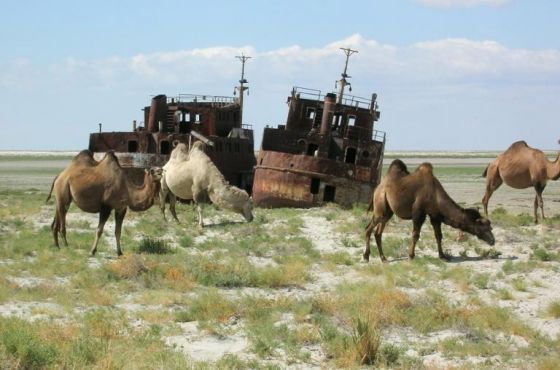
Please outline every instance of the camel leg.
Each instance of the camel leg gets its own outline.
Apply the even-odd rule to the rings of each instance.
[[[534,216],[535,224],[539,223],[538,222],[538,215],[537,217],[538,212],[538,208],[540,205],[542,218],[544,220],[545,218],[543,206],[543,203],[542,194],[544,190],[544,187],[537,183],[534,187],[536,192],[536,194],[534,202]]]
[[[387,263],[387,259],[384,255],[382,248],[382,234],[386,225],[388,221],[388,219],[383,218],[380,223],[378,223],[376,228],[375,229],[374,234],[380,258],[383,263]]]
[[[58,234],[60,227],[58,212],[58,208],[55,212],[55,214],[51,227],[52,232],[55,245],[59,250],[60,248],[59,243]]]
[[[416,244],[419,239],[421,228],[425,220],[426,216],[426,214],[420,214],[415,217],[413,217],[413,224],[412,239],[411,244],[409,248],[408,254],[410,260],[414,259],[415,255],[415,248]]]
[[[204,227],[203,216],[202,217],[203,206],[201,203],[197,203],[198,220],[199,218],[198,225],[201,229],[202,228]]]
[[[96,235],[94,241],[91,251],[91,255],[94,256],[97,250],[97,247],[99,239],[103,231],[104,226],[111,213],[111,208],[105,207],[103,207],[100,212],[99,215],[99,221],[98,226],[96,231]]]
[[[125,208],[121,210],[115,210],[115,235],[117,248],[117,252],[118,256],[122,256],[121,246],[120,243],[121,233],[123,221],[127,211],[127,208]]]
[[[172,215],[176,221],[176,222],[180,224],[180,222],[177,216],[176,210],[175,206],[176,206],[177,199],[175,195],[173,193],[169,192],[169,198],[170,210],[172,214]]]
[[[430,217],[430,221],[432,225],[434,232],[438,248],[438,254],[440,259],[450,260],[451,258],[449,255],[445,254],[442,248],[442,235],[441,224],[441,220]]]
[[[160,208],[164,219],[165,220],[167,221],[165,213],[165,209],[166,199],[169,193],[170,193],[165,180],[165,176],[162,176],[161,181],[160,180],[161,185],[159,195]]]
[[[488,217],[488,206],[489,200],[494,191],[498,189],[503,182],[499,174],[498,168],[492,164],[490,164],[487,170],[486,181],[486,191],[483,197],[482,201],[486,217]]]
[[[371,234],[375,226],[374,222],[372,218],[366,227],[365,235],[366,239],[366,246],[364,251],[363,256],[364,261],[369,262],[370,250],[370,244]]]
[[[60,225],[60,231],[65,245],[67,248],[68,244],[66,234],[66,216],[69,209],[69,205],[65,206],[63,206],[61,210],[60,221],[59,219]]]

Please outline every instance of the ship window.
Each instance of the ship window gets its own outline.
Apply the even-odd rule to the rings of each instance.
[[[332,130],[337,130],[338,128],[341,116],[340,114],[335,114],[333,115],[332,124]]]
[[[318,145],[314,143],[309,143],[306,154],[310,156],[314,156],[316,151],[319,149]]]
[[[312,178],[311,181],[310,190],[311,194],[318,194],[319,192],[320,184],[320,180],[317,178]]]
[[[347,163],[355,163],[356,157],[356,149],[352,147],[348,147],[346,150],[346,153],[344,162]]]
[[[202,119],[202,115],[198,113],[196,113],[195,116],[195,123],[200,123]]]
[[[235,152],[239,152],[240,150],[240,145],[239,143],[235,143],[234,146]]]
[[[232,150],[231,143],[227,142],[229,143],[226,143],[226,150],[227,152],[231,152]]]
[[[189,112],[184,112],[184,121],[189,122],[191,121],[191,116]]]
[[[128,152],[137,152],[138,150],[138,142],[135,140],[131,140],[129,141],[128,142]]]
[[[335,193],[336,187],[328,185],[326,185],[324,189],[324,192],[323,201],[327,202],[331,202],[334,201],[335,197]]]
[[[160,153],[165,155],[170,154],[170,145],[169,141],[165,140],[160,142]]]
[[[356,117],[357,116],[350,115],[352,116],[348,116],[348,126],[353,126],[355,125]]]
[[[364,158],[368,158],[369,157],[369,153],[368,151],[364,151],[363,150],[362,155]]]
[[[315,109],[316,108],[308,107],[306,111],[306,118],[307,118],[313,121],[315,118]]]

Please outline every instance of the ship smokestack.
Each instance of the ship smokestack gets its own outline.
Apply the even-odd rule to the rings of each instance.
[[[333,118],[334,110],[336,103],[336,95],[333,93],[329,93],[325,95],[323,112],[320,132],[323,136],[329,134],[331,127],[331,123]]]
[[[157,132],[159,127],[158,126],[158,121],[165,121],[165,118],[167,106],[167,99],[166,95],[156,95],[152,100],[149,112],[148,126],[147,127],[148,132]]]

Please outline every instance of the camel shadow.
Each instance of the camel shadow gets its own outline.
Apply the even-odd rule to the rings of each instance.
[[[451,256],[451,258],[446,262],[451,263],[458,264],[464,262],[480,261],[485,260],[492,260],[501,261],[499,260],[505,261],[509,260],[513,261],[518,259],[518,257],[514,256],[505,257],[497,256],[499,257],[485,256],[471,256],[473,257],[467,256]]]
[[[220,227],[231,225],[242,224],[246,223],[246,221],[222,221],[222,222],[207,224],[204,225],[203,229],[211,228]]]

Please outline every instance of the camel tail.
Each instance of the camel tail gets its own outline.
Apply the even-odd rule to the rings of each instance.
[[[372,196],[368,204],[368,207],[366,211],[366,215],[371,211],[373,211],[374,206],[373,195],[372,193]]]
[[[484,179],[487,175],[488,169],[490,165],[490,163],[485,169],[482,175],[482,176]]]
[[[57,178],[58,178],[58,174],[53,180],[52,184],[51,185],[50,191],[46,200],[45,203],[48,203],[49,199],[50,200],[54,186],[54,184]]]

